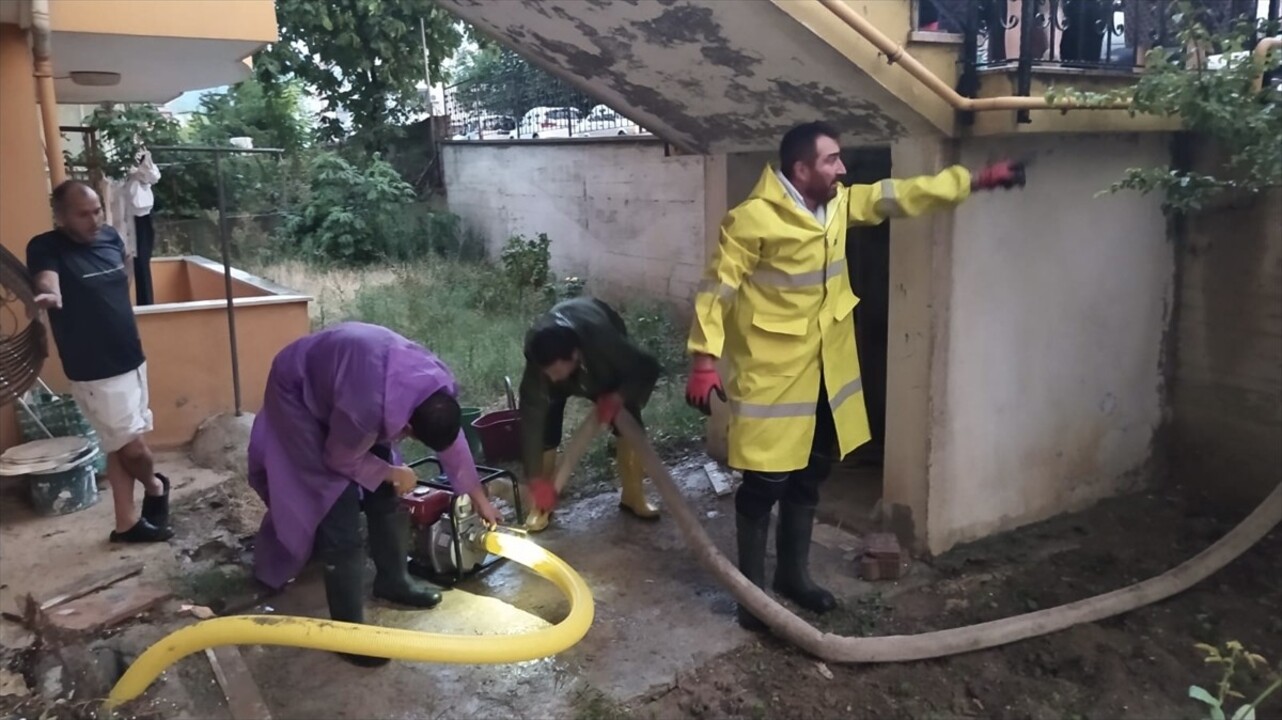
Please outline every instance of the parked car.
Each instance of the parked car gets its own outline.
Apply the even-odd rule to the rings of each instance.
[[[597,137],[631,135],[649,133],[635,123],[619,114],[605,105],[597,105],[583,118],[574,124],[572,131],[573,137]]]
[[[492,116],[487,118],[467,122],[461,130],[454,135],[453,140],[501,140],[510,139],[517,126],[515,119],[509,116]]]
[[[571,136],[573,124],[583,116],[577,108],[567,107],[537,107],[528,111],[523,117],[517,129],[517,137],[523,139],[567,138]]]

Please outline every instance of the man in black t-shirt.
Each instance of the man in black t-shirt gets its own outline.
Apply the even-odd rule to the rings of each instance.
[[[71,383],[71,393],[99,437],[102,450],[108,453],[108,479],[112,490],[116,526],[109,539],[113,542],[157,542],[173,537],[168,525],[169,480],[154,472],[153,457],[142,436],[152,430],[152,415],[148,405],[146,363],[131,303],[126,250],[119,233],[102,223],[102,204],[91,186],[75,180],[61,183],[51,195],[57,229],[34,237],[27,246],[27,264],[37,289],[36,303],[47,312],[64,370]],[[133,508],[134,481],[143,483],[145,492],[141,516]]]

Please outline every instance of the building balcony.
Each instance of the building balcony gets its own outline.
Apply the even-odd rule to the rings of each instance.
[[[94,104],[104,102],[167,102],[187,91],[234,84],[248,77],[250,56],[266,44],[278,40],[273,0],[53,0],[49,5],[56,95],[60,104]],[[0,24],[26,24],[27,3],[9,0],[0,2]]]
[[[1178,39],[1178,0],[914,0],[915,30],[910,37],[914,44],[953,44],[959,57],[954,77],[956,90],[966,97],[1041,96],[1058,87],[1095,92],[1114,90],[1136,83],[1150,50],[1164,48],[1181,55],[1186,54]],[[1172,119],[1135,116],[1123,111],[1095,111],[1075,114],[1016,112],[960,116],[961,132],[974,135],[1020,132],[1172,130],[1178,125]],[[1211,33],[1224,34],[1242,22],[1256,26],[1252,46],[1268,28],[1277,26],[1279,0],[1224,0],[1202,10],[1198,18]]]

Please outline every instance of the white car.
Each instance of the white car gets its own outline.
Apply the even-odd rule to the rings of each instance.
[[[517,137],[523,139],[571,138],[573,124],[583,116],[577,108],[569,107],[536,107],[526,113],[517,128]]]
[[[486,118],[467,122],[461,131],[454,136],[453,140],[505,140],[510,138],[516,128],[516,121],[509,116],[492,116]]]
[[[619,114],[605,105],[597,105],[591,109],[588,115],[574,124],[572,131],[573,137],[597,137],[635,135],[648,133],[635,123]]]

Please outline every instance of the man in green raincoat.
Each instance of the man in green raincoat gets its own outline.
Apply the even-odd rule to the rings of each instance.
[[[557,491],[552,479],[558,449],[562,439],[565,405],[569,397],[582,397],[595,402],[598,419],[604,424],[611,423],[622,407],[638,420],[663,370],[656,358],[630,341],[624,321],[616,311],[602,301],[591,298],[576,298],[561,302],[534,323],[525,340],[526,365],[520,388],[520,411],[524,466],[534,507],[527,516],[526,528],[534,533],[547,527]],[[637,451],[620,437],[617,441],[616,461],[622,488],[620,507],[642,519],[657,519],[659,510],[646,499],[643,487],[644,472]]]

